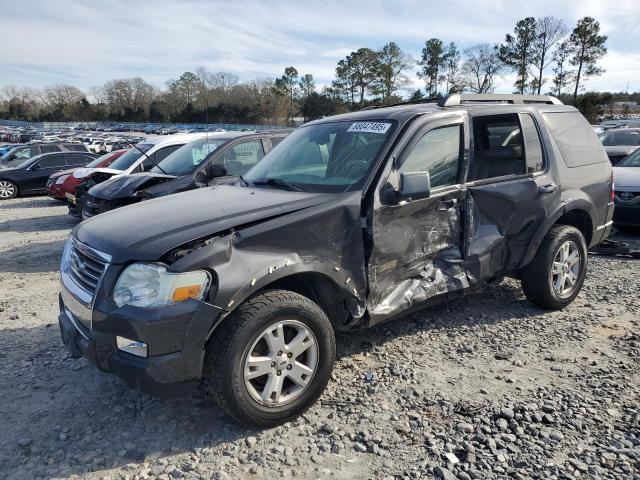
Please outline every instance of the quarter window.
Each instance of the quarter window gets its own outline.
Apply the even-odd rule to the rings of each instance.
[[[461,132],[461,125],[455,125],[438,128],[427,132],[415,145],[408,156],[404,159],[398,170],[405,173],[429,171],[431,188],[442,187],[457,184],[459,176],[458,172],[462,153]]]

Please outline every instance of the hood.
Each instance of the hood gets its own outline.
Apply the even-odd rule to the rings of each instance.
[[[115,175],[122,173],[123,171],[109,168],[92,168],[82,167],[74,171],[74,177],[79,178],[77,179],[82,179],[86,178],[95,173],[99,173]]]
[[[613,167],[613,171],[615,188],[618,189],[619,187],[628,188],[635,188],[635,191],[640,191],[640,167]]]
[[[86,220],[76,227],[74,234],[79,241],[111,255],[115,264],[131,261],[156,261],[170,250],[190,241],[214,235],[232,228],[278,216],[330,201],[335,198],[335,194],[319,194],[287,191],[265,188],[253,188],[225,185],[219,185],[162,197],[116,209]]]
[[[48,178],[59,178],[60,176],[69,175],[73,173],[74,173],[74,171],[78,169],[74,168],[72,169],[65,170],[58,172],[54,173]]]
[[[175,176],[152,173],[136,173],[138,174],[122,175],[115,176],[91,188],[89,193],[93,196],[101,199],[108,200],[131,197],[135,192],[144,187],[153,185],[175,179]]]

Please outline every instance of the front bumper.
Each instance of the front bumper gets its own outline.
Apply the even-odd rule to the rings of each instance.
[[[204,302],[192,300],[161,308],[143,309],[132,307],[116,308],[110,301],[87,312],[80,312],[74,315],[73,310],[82,309],[64,288],[64,283],[61,288],[59,323],[63,342],[72,357],[77,358],[83,356],[99,369],[116,375],[132,388],[155,396],[170,397],[188,394],[197,384],[202,374],[205,342],[220,313],[218,308]],[[116,336],[144,342],[148,345],[148,358],[142,358],[117,349]]]
[[[623,204],[616,202],[615,208],[613,216],[613,221],[615,225],[620,226],[640,226],[640,204],[631,205],[627,204]]]

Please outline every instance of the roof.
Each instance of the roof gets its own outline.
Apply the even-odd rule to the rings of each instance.
[[[452,102],[450,106],[445,103],[453,94],[440,100],[436,104],[435,99],[413,103],[409,102],[383,107],[366,108],[362,110],[324,118],[307,123],[306,125],[338,121],[391,120],[396,120],[402,123],[418,115],[428,113],[461,112],[484,112],[499,113],[502,109],[508,112],[537,110],[544,111],[577,111],[574,107],[562,104],[554,98],[557,103],[529,101],[530,96],[506,95],[493,95],[489,96],[482,95],[475,96],[471,95],[463,96],[463,102]],[[522,96],[522,101],[506,102]],[[474,97],[483,99],[473,102]],[[486,100],[487,96],[492,100]],[[539,99],[544,97],[533,97]]]

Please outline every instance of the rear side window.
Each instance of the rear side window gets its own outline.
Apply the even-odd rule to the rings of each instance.
[[[609,161],[603,148],[601,143],[593,129],[579,112],[553,112],[549,113],[543,113],[542,116],[552,135],[568,168],[569,167],[576,167],[605,162]]]
[[[522,175],[526,173],[526,165],[524,153],[524,145],[522,131],[518,114],[501,114],[503,115],[479,116],[472,119],[474,142],[474,152],[469,173],[469,181],[475,181],[514,175]]]
[[[68,144],[64,146],[66,147],[65,148],[70,151],[86,151],[86,148],[81,144]]]
[[[90,161],[94,159],[93,158],[80,154],[67,154],[66,157],[66,164],[70,166],[74,166],[85,165]]]

